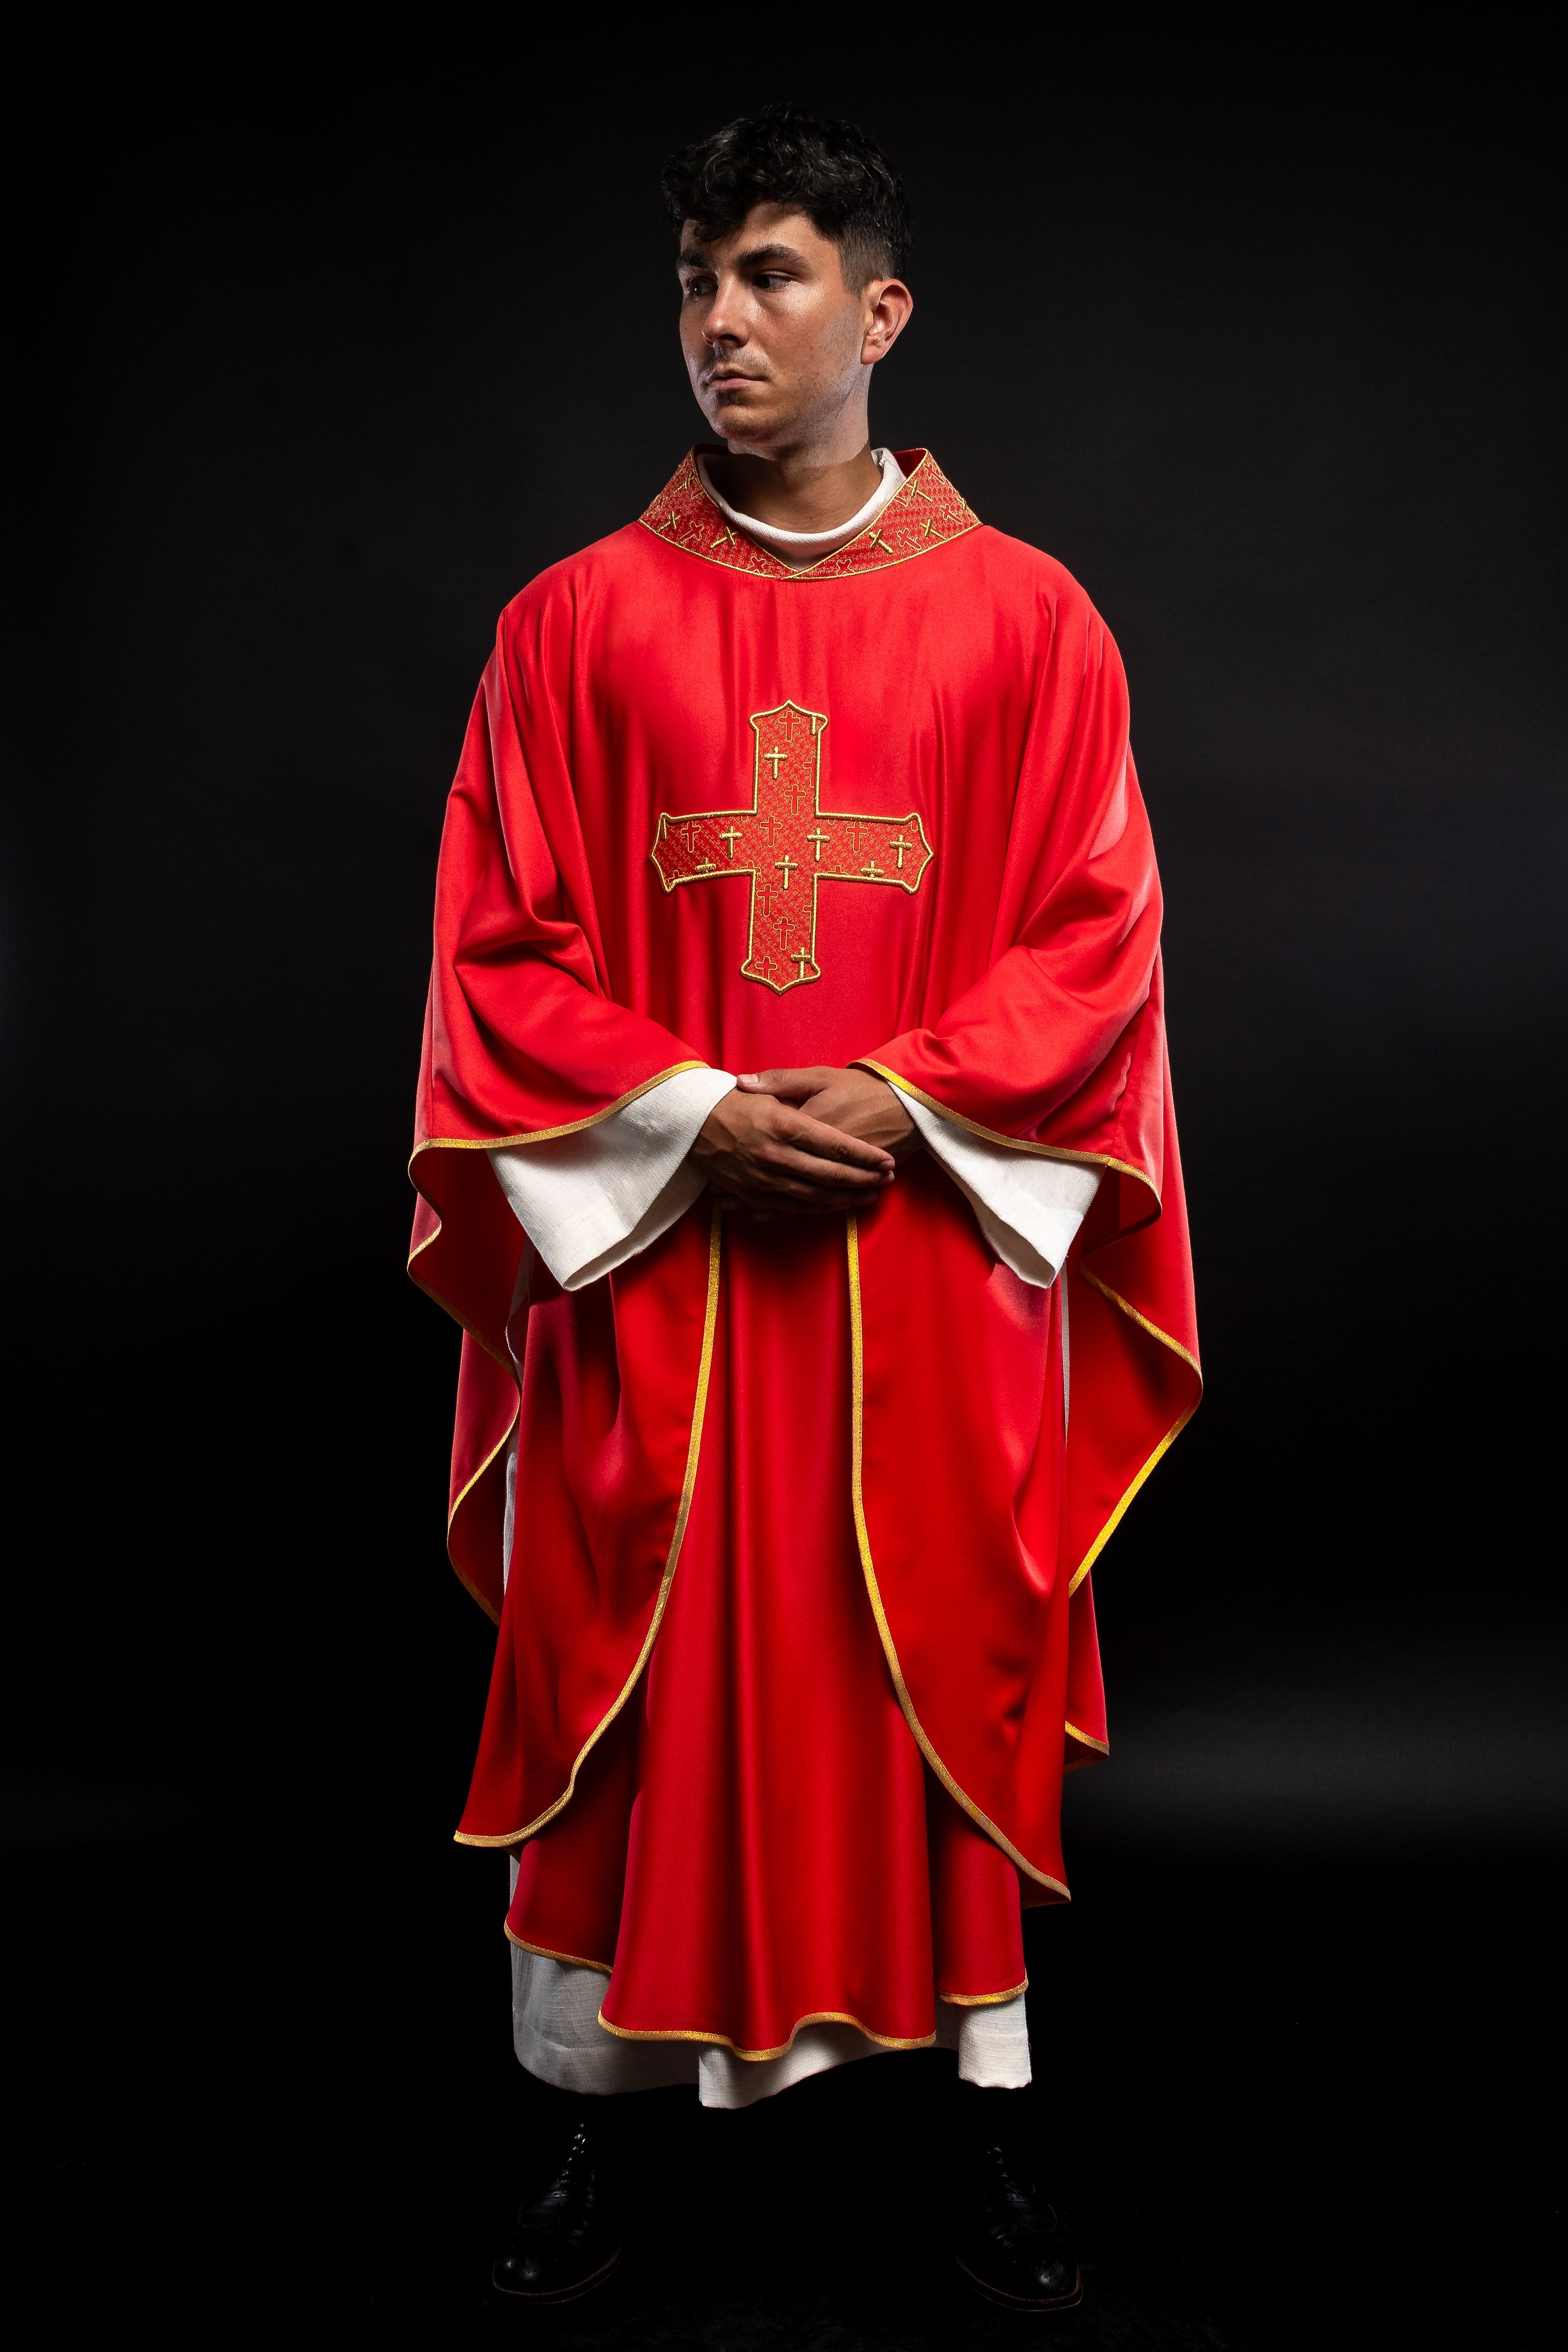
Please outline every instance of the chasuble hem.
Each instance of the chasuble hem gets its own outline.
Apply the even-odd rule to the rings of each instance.
[[[1198,1382],[1197,1394],[1163,1434],[1107,1516],[1069,1580],[1069,1596],[1079,1590],[1144,1485],[1196,1412],[1202,1399],[1204,1380],[1197,1356],[1129,1302],[1079,1259],[1077,1273],[1114,1308],[1189,1367]],[[1144,1185],[1155,1203],[1150,1218],[1140,1222],[1152,1224],[1165,1213],[1159,1187],[1148,1171],[1108,1154],[1081,1152],[1005,1135],[956,1111],[873,1056],[859,1056],[856,1066],[870,1070],[947,1119],[989,1141],[1027,1154],[1080,1165],[1099,1165]],[[1108,1755],[1110,1749],[1067,1725],[1071,1736]]]
[[[438,1213],[435,1230],[411,1257],[407,1267],[410,1276],[429,1298],[444,1312],[487,1357],[515,1380],[515,1367],[492,1343],[484,1331],[442,1292],[434,1287],[423,1274],[414,1270],[416,1260],[443,1238],[443,1223]],[[465,1493],[476,1482],[471,1478]],[[429,1206],[428,1195],[420,1196]]]
[[[563,1966],[585,1969],[609,1977],[613,1974],[612,1965],[580,1955],[556,1950],[528,1940],[518,1936],[505,1922],[503,1931],[508,1943],[517,1949],[538,1958],[548,1959]]]
[[[852,1499],[856,1537],[869,1599],[899,1704],[923,1757],[944,1788],[1008,1857],[1032,1880],[1054,1891],[1064,1902],[1071,1899],[1068,1885],[1030,1861],[961,1788],[936,1751],[916,1713],[904,1675],[879,1588],[865,1517],[862,1484],[864,1359],[857,1215],[846,1216],[851,1328],[852,1422]]]
[[[815,2025],[841,2025],[850,2027],[883,2050],[914,2050],[935,2046],[936,2031],[917,2037],[894,2037],[877,2033],[852,2013],[840,2011],[811,2011],[796,2020],[787,2039],[775,2046],[754,2049],[743,2047],[725,2034],[704,2029],[633,2029],[617,2026],[605,2018],[601,2009],[597,2021],[603,2030],[619,2040],[638,2042],[692,2042],[723,2048],[749,2063],[766,2063],[786,2055],[802,2031]]]
[[[710,1216],[706,1296],[704,1326],[685,1472],[668,1552],[651,1620],[639,1654],[619,1694],[576,1755],[564,1791],[531,1822],[517,1831],[497,1835],[456,1831],[453,1842],[479,1847],[506,1849],[527,1842],[562,1812],[575,1794],[580,1775],[586,1759],[634,1693],[653,1648],[666,1608],[688,1522],[695,1486],[712,1367],[723,1247],[722,1217],[716,1199]]]
[[[498,1629],[500,1622],[500,1612],[476,1585],[452,1550],[452,1534],[460,1510],[469,1496],[511,1444],[520,1419],[520,1393],[506,1433],[472,1474],[450,1502],[446,1519],[447,1554],[449,1563],[465,1591]]]
[[[627,2040],[703,2040],[719,2043],[748,2061],[764,2060],[783,2054],[802,2027],[814,2023],[832,2022],[852,2024],[885,2047],[921,2046],[876,2033],[847,2012],[810,2012],[797,2020],[788,2041],[775,2049],[755,2051],[743,2047],[726,2036],[702,2029],[632,2029],[616,2026],[601,2015],[598,2021],[607,2031]],[[525,1938],[504,1923],[503,1932],[508,1944],[518,1950],[561,1966],[582,1969],[612,1978],[613,1963],[549,1948]],[[999,2006],[1023,1997],[1030,1984],[1027,1975],[1019,1982],[992,1992],[961,1993],[935,1990],[936,2001],[952,2008],[971,2009]]]
[[[1010,1998],[977,2007],[963,2007],[938,1994],[934,2033],[927,2039],[870,2038],[853,2023],[799,2021],[779,2057],[752,2059],[722,2040],[637,2039],[601,2025],[588,1972],[531,1951],[512,1938],[513,2051],[519,2063],[536,2078],[593,2095],[686,2084],[695,2088],[705,2107],[743,2109],[804,2079],[869,2056],[895,2053],[900,2048],[938,2048],[956,2056],[959,2078],[983,2087],[1024,2087],[1032,2077],[1022,1986]]]
[[[1114,1507],[1069,1582],[1069,1596],[1076,1592],[1094,1565],[1144,1485],[1193,1417],[1202,1401],[1204,1383],[1201,1367],[1195,1356],[1172,1336],[1161,1329],[1085,1266],[1078,1268],[1082,1277],[1114,1307],[1190,1367],[1198,1382],[1197,1394],[1155,1445]],[[1086,1735],[1073,1730],[1073,1737],[1085,1740]],[[1088,1745],[1099,1747],[1099,1742],[1086,1741]]]

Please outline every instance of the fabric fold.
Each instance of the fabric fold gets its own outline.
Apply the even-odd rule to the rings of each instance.
[[[763,2061],[745,2060],[722,2044],[690,2041],[633,2042],[608,2033],[598,2019],[605,1979],[599,1971],[512,1945],[513,2048],[520,2063],[536,2077],[570,2091],[599,2096],[680,2084],[695,2084],[702,2105],[721,2109],[740,2109],[840,2064],[885,2053],[891,2047],[844,2023],[803,2024],[780,2057]],[[1022,2088],[1032,2080],[1025,1999],[1021,1992],[1004,2003],[973,2008],[940,2002],[932,2046],[955,2053],[959,2078],[984,2088]]]
[[[967,1199],[989,1246],[1009,1269],[1032,1286],[1048,1287],[1057,1277],[1101,1183],[1099,1169],[1022,1154],[967,1130],[891,1081],[931,1153]]]
[[[695,1068],[679,1072],[588,1129],[538,1144],[492,1150],[488,1156],[502,1192],[553,1277],[568,1292],[602,1277],[658,1239],[699,1198],[706,1181],[686,1160],[690,1148],[715,1105],[735,1087],[735,1077],[724,1070]]]
[[[710,1110],[736,1084],[728,1072],[696,1069],[680,1072],[585,1130],[540,1144],[494,1150],[488,1154],[502,1192],[556,1281],[570,1292],[603,1276],[656,1241],[700,1195],[705,1181],[685,1158]],[[1021,1280],[1043,1288],[1054,1282],[1100,1185],[1101,1170],[1019,1153],[965,1129],[893,1082],[925,1145],[969,1202],[990,1248]]]

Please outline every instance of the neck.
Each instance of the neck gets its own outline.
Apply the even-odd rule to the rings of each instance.
[[[715,485],[731,506],[780,530],[802,532],[827,532],[853,516],[877,490],[881,478],[862,420],[859,445],[850,456],[819,445],[760,455],[730,444],[727,456],[710,455],[706,458]]]

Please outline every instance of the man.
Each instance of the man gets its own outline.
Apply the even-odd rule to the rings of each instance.
[[[1115,648],[1079,587],[1050,559],[981,525],[928,454],[871,447],[868,383],[911,316],[903,196],[886,160],[854,129],[775,109],[673,158],[664,185],[678,239],[682,351],[713,432],[637,521],[538,579],[504,613],[448,810],[419,1112],[414,1274],[465,1326],[453,1475],[452,1559],[501,1631],[463,1841],[512,1853],[515,2039],[522,2063],[581,2102],[563,2169],[502,2245],[496,2286],[542,2302],[584,2292],[619,2259],[602,2116],[619,2092],[695,2080],[706,2105],[737,2105],[878,2049],[954,2048],[967,2116],[952,2215],[956,2259],[981,2293],[1036,2311],[1079,2298],[1077,2261],[1033,2179],[1014,2113],[1030,2074],[1020,1908],[1068,1898],[1058,1831],[1061,1774],[1106,1744],[1088,1570],[1129,1498],[1197,1402],[1197,1339],[1161,1021],[1159,895]]]

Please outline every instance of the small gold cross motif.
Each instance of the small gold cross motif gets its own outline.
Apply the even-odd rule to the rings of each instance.
[[[665,893],[699,879],[747,877],[750,890],[749,939],[741,973],[780,992],[823,976],[816,957],[817,922],[821,882],[879,885],[915,896],[934,855],[918,813],[882,816],[821,808],[821,761],[827,716],[788,702],[749,717],[754,741],[751,805],[675,816],[661,811],[651,857]],[[805,908],[799,898],[788,912],[782,903],[809,845],[812,850],[809,942],[800,945]],[[873,854],[880,842],[896,856],[896,871],[889,871]],[[722,868],[710,853],[721,845],[726,853]],[[764,731],[771,738],[771,749],[762,749]]]

